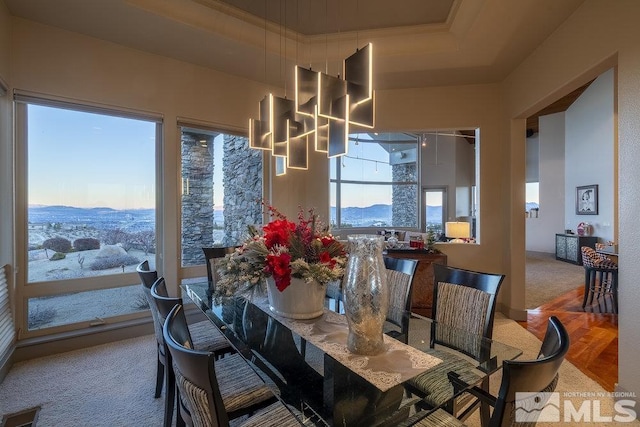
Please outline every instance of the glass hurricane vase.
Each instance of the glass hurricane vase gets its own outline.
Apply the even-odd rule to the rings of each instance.
[[[349,329],[347,347],[350,352],[363,355],[375,355],[384,351],[383,334],[383,328],[389,305],[389,290],[383,256],[384,237],[376,235],[348,235],[349,254],[343,287],[345,311]]]

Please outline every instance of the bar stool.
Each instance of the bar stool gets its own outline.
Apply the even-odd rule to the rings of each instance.
[[[617,313],[618,287],[618,265],[607,258],[599,255],[593,248],[583,246],[581,249],[585,274],[585,288],[582,308],[584,309],[587,304],[592,305],[595,296],[597,300],[606,295],[610,295],[612,299],[612,307],[613,313]]]

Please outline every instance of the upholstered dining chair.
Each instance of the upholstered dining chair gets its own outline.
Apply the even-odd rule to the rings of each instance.
[[[218,260],[225,257],[225,256],[234,252],[237,247],[235,246],[229,246],[227,247],[202,247],[205,258],[207,274],[208,286],[209,294],[212,294],[219,276],[216,266]]]
[[[387,335],[391,336],[407,344],[408,342],[412,291],[415,274],[418,264],[418,260],[384,257],[384,261],[387,272],[387,278],[390,290],[390,304],[386,321],[398,328],[386,331]]]
[[[158,278],[158,274],[156,270],[150,270],[149,262],[146,260],[137,265],[136,269],[141,281],[141,287],[146,300],[149,306],[153,321],[154,331],[157,347],[157,364],[156,375],[155,398],[160,398],[164,382],[164,376],[166,361],[164,343],[162,335],[162,323],[159,321],[157,309],[150,292],[152,286]]]
[[[548,397],[539,393],[550,393],[555,390],[559,377],[558,372],[570,345],[570,341],[567,331],[557,317],[553,316],[548,319],[547,330],[537,358],[533,360],[503,360],[502,381],[496,398],[479,387],[471,388],[470,393],[489,403],[494,409],[488,424],[491,427],[500,427],[513,426],[516,419],[518,426],[534,426],[538,417],[548,400],[539,400]],[[409,420],[406,425],[425,427],[465,426],[460,420],[440,408],[417,422],[412,421],[421,418],[424,414],[418,413]]]
[[[434,274],[434,290],[432,316],[434,321],[431,325],[430,352],[443,360],[434,370],[430,370],[429,375],[420,375],[409,381],[407,385],[408,391],[421,397],[427,406],[435,407],[440,406],[454,393],[453,386],[447,379],[447,374],[452,371],[460,374],[463,381],[473,383],[480,380],[475,365],[461,356],[435,347],[439,345],[451,348],[477,360],[486,358],[482,338],[490,339],[492,335],[497,295],[505,276],[501,274],[486,273],[433,264]],[[467,395],[454,399],[447,409],[450,413],[465,418],[481,405],[481,416],[485,426],[489,418],[489,405],[478,400],[469,404],[471,398]],[[487,377],[482,383],[482,389],[488,390],[489,382]]]
[[[170,354],[177,387],[178,409],[176,426],[213,426],[228,427],[229,421],[244,415],[251,415],[239,425],[244,427],[272,426],[285,427],[301,425],[285,405],[280,402],[276,396],[246,361],[238,353],[216,360],[213,353],[194,349],[182,306],[177,305],[170,311],[163,328],[163,336]]]
[[[341,312],[342,292],[342,285],[341,281],[338,280],[327,283],[326,289],[326,293],[325,306],[330,309],[330,301],[334,301],[333,311],[339,313]]]
[[[617,313],[618,299],[618,265],[607,257],[598,253],[592,247],[583,246],[581,249],[583,264],[585,271],[585,277],[584,294],[582,306],[584,310],[587,304],[593,304],[594,297],[598,300],[605,295],[611,295],[613,313]]]
[[[188,329],[196,349],[212,352],[215,358],[235,351],[227,339],[216,327],[213,323],[208,320],[201,320],[203,321],[188,324]],[[151,295],[157,310],[158,319],[162,329],[167,317],[173,308],[177,305],[183,306],[182,298],[169,297],[164,277],[159,277],[151,288]],[[171,357],[163,337],[163,348],[166,362],[164,378],[165,387],[165,416],[164,423],[165,427],[170,427],[172,422],[175,397],[175,379],[171,366]]]

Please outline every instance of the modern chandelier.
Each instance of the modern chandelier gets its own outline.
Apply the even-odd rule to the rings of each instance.
[[[295,71],[295,96],[294,100],[268,94],[259,104],[259,119],[250,119],[249,128],[249,146],[254,149],[269,150],[276,160],[276,175],[285,175],[287,168],[308,170],[309,145],[313,143],[315,151],[327,153],[328,158],[347,155],[349,129],[351,125],[374,128],[375,107],[374,92],[372,85],[372,47],[370,43],[344,60],[342,78],[296,66]]]

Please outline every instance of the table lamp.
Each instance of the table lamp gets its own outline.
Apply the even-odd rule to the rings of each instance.
[[[464,243],[465,241],[461,239],[466,239],[470,237],[470,222],[445,222],[445,236],[453,239],[448,242],[453,243]]]

